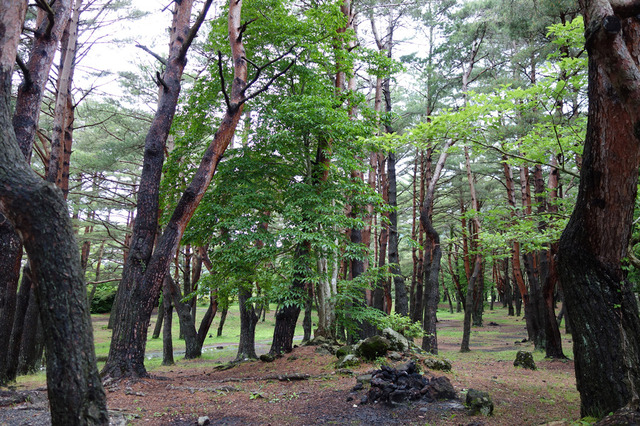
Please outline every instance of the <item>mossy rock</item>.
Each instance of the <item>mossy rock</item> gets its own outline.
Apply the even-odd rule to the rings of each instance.
[[[531,370],[536,370],[537,368],[535,363],[533,357],[532,353],[524,351],[518,351],[516,355],[516,359],[514,361],[513,366],[520,367]]]
[[[337,362],[336,364],[336,368],[339,369],[343,369],[347,367],[351,367],[359,365],[361,361],[360,360],[356,355],[352,354],[348,354]]]
[[[347,345],[340,347],[335,353],[335,354],[337,358],[342,358],[347,355],[349,354],[353,354],[354,352],[354,347],[351,345]]]
[[[452,367],[451,361],[447,359],[439,357],[433,356],[428,356],[423,359],[423,363],[428,370],[445,371],[451,371]]]
[[[487,416],[492,415],[494,407],[494,405],[488,393],[486,392],[473,389],[469,389],[466,396],[466,404],[470,411],[470,414],[473,415],[481,414]]]
[[[266,354],[260,355],[259,360],[260,358],[260,361],[269,363],[274,361],[275,360],[275,356],[268,353]]]
[[[367,360],[374,360],[379,357],[385,356],[391,347],[391,342],[387,339],[381,336],[376,335],[359,342],[355,350],[356,355],[358,355]]]

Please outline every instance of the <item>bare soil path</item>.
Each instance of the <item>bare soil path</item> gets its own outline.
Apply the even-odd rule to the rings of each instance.
[[[220,371],[215,368],[221,364],[210,360],[180,361],[175,366],[155,368],[150,379],[121,382],[107,386],[108,405],[113,417],[113,424],[152,425],[197,425],[199,418],[206,416],[212,425],[313,425],[317,424],[360,425],[536,425],[555,422],[553,426],[579,424],[579,397],[575,387],[573,362],[544,360],[541,353],[535,353],[538,370],[531,371],[513,367],[516,350],[533,350],[531,344],[521,342],[526,336],[523,321],[505,317],[503,310],[486,313],[484,327],[474,328],[471,339],[472,353],[459,354],[461,323],[456,319],[448,319],[444,312],[438,326],[440,354],[452,361],[453,369],[449,373],[423,371],[426,375],[445,376],[450,379],[459,396],[459,400],[434,403],[418,402],[395,408],[374,404],[361,405],[360,400],[368,389],[352,392],[357,376],[378,368],[380,364],[364,364],[352,369],[352,374],[336,373],[334,356],[316,352],[316,347],[304,346],[271,363],[257,361],[244,363],[227,370]],[[0,425],[48,425],[44,392],[31,390],[30,401],[7,403],[0,398]],[[461,404],[465,392],[469,387],[489,392],[495,404],[494,416],[469,416]],[[279,381],[277,375],[309,375],[306,380]],[[564,343],[570,349],[569,335]]]

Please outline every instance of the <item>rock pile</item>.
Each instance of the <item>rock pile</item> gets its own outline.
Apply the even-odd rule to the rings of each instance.
[[[456,399],[456,393],[448,378],[444,377],[437,377],[429,379],[418,372],[414,361],[410,361],[396,369],[383,365],[380,370],[376,370],[372,374],[370,383],[371,387],[367,395],[362,399],[361,403],[385,403],[391,406],[417,400],[435,401],[441,399]]]

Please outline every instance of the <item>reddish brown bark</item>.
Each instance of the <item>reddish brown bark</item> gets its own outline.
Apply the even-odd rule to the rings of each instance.
[[[589,114],[579,191],[575,209],[560,241],[558,256],[558,268],[573,336],[577,386],[581,397],[581,415],[601,416],[625,406],[639,410],[640,370],[640,323],[636,298],[620,261],[625,257],[632,228],[640,161],[640,74],[636,53],[640,47],[640,25],[635,17],[640,13],[640,3],[600,0],[580,1],[585,16],[586,44],[589,55]],[[611,4],[628,6],[613,10]]]

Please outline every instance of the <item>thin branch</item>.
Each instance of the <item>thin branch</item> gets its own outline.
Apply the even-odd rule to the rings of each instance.
[[[297,60],[292,60],[286,68],[275,75],[261,88],[257,91],[250,95],[243,98],[240,104],[242,104],[254,98],[260,94],[266,91],[275,80],[286,73],[294,64]]]
[[[255,64],[249,60],[245,57],[242,58],[256,68],[256,73],[253,79],[248,83],[244,89],[245,91],[251,87],[257,81],[261,74],[263,70],[275,63],[279,61],[292,52],[296,45],[292,45],[286,52],[274,59],[268,62],[260,67]]]
[[[111,282],[116,282],[121,280],[121,278],[114,278],[110,279],[97,281],[91,281],[86,284],[88,285],[92,285],[103,284]]]
[[[135,46],[139,48],[148,53],[160,62],[165,66],[167,66],[167,60],[163,58],[159,55],[152,51],[148,48],[147,47],[140,44],[136,44]]]
[[[219,73],[221,81],[221,87],[224,97],[227,108],[227,109],[231,109],[230,99],[229,98],[225,85],[226,85],[222,66],[222,55],[221,51],[218,51],[218,63]]]
[[[23,73],[25,86],[28,87],[32,86],[33,82],[29,70],[18,54],[16,56],[16,62]]]
[[[255,18],[248,21],[241,25],[240,29],[239,27],[239,32],[238,41],[241,41],[242,37],[244,32],[250,24],[257,20],[257,18]]]
[[[163,80],[159,72],[160,71],[156,71],[156,81],[158,85],[162,85],[165,91],[168,92],[170,89],[166,82]]]
[[[547,163],[545,163],[522,156],[515,154],[510,153],[503,150],[495,146],[483,143],[477,140],[471,140],[472,142],[481,146],[485,148],[492,149],[502,154],[511,158],[519,159],[525,161],[529,163],[535,163],[543,165],[560,171],[574,177],[579,178],[579,174],[575,173],[562,167],[557,166]]]
[[[198,31],[202,24],[210,6],[213,0],[207,0],[201,12],[194,23],[189,32],[189,33],[178,54],[178,60],[184,60],[186,56],[187,52],[189,48],[196,36]]]

